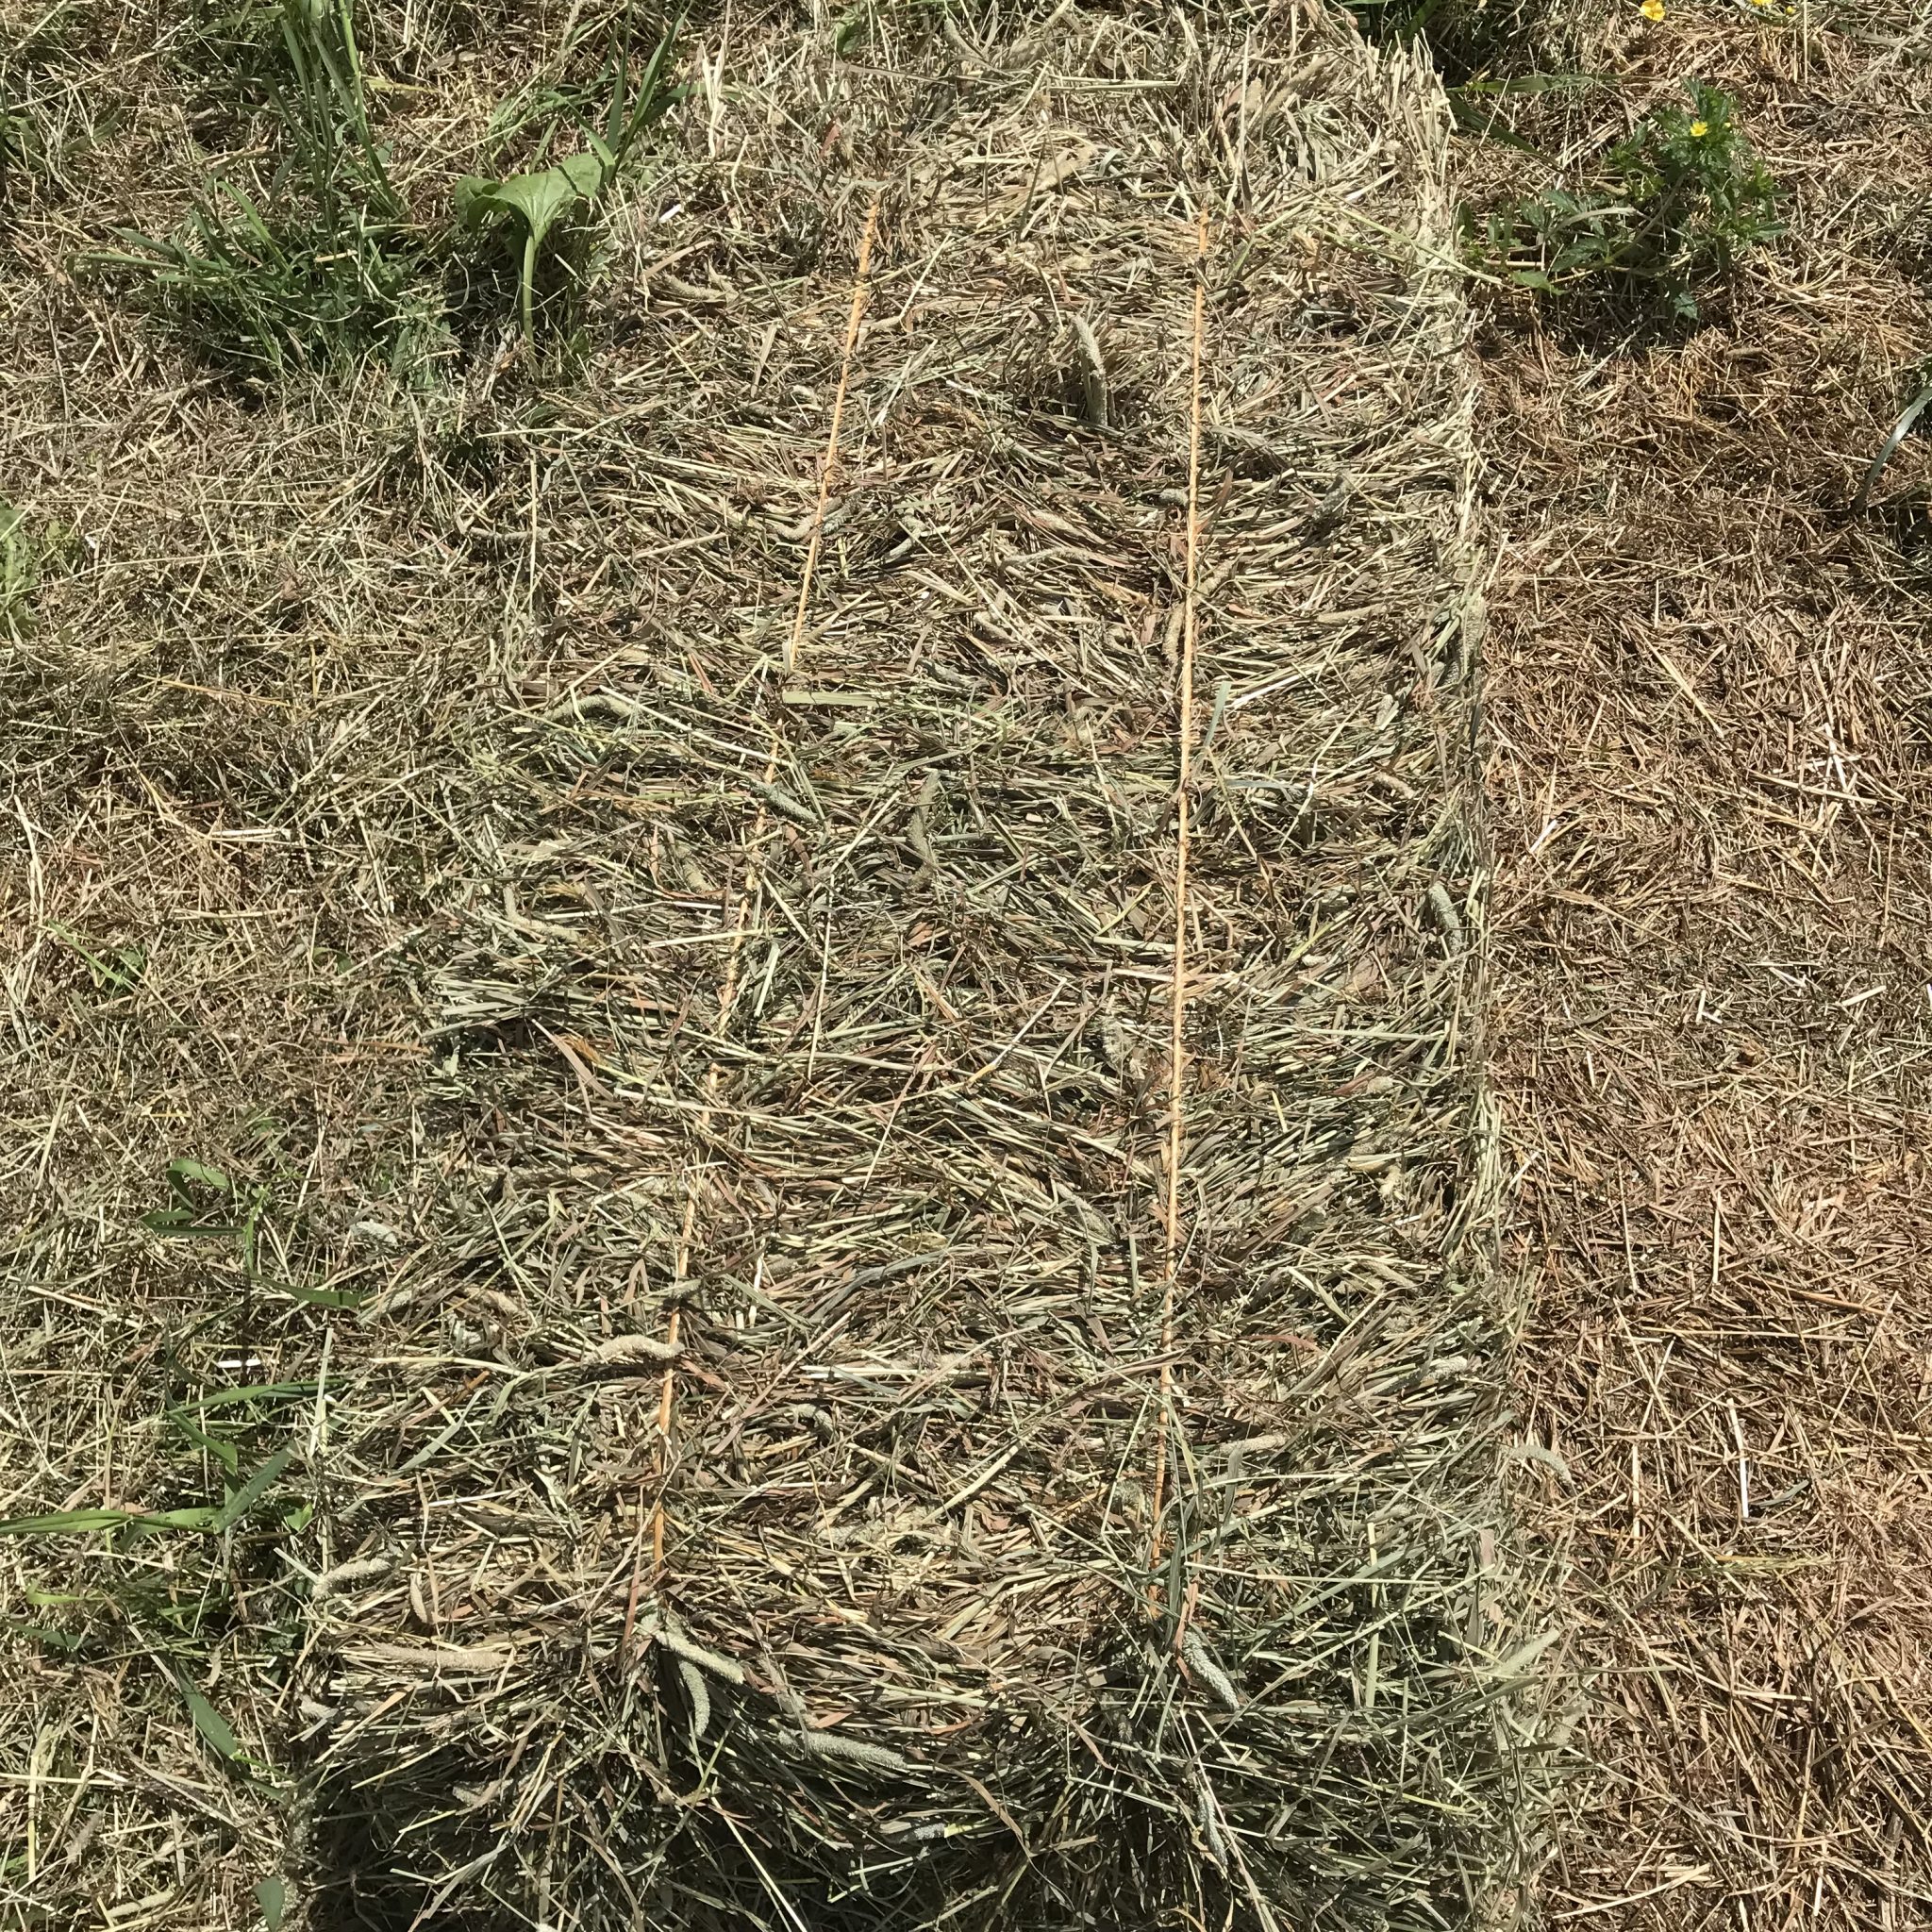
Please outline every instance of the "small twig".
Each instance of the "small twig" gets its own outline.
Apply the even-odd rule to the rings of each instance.
[[[859,246],[840,374],[808,552],[802,574],[792,629],[783,656],[786,670],[794,670],[804,630],[832,480],[838,458],[842,417],[848,390],[851,362],[862,319],[866,296],[871,254],[880,205],[874,200],[868,213]]]
[[[1177,677],[1179,689],[1177,816],[1169,1074],[1169,1126],[1163,1225],[1164,1256],[1159,1387],[1160,1424],[1157,1432],[1151,1513],[1150,1602],[1158,1616],[1167,1454],[1177,1272],[1181,1249],[1180,1186],[1185,1124],[1188,875],[1191,823],[1190,797],[1192,772],[1193,692],[1201,528],[1202,378],[1208,229],[1205,212],[1198,217],[1191,347],[1188,507],[1182,641]]]
[[[879,204],[875,199],[869,209],[859,245],[847,329],[812,534],[803,568],[794,622],[783,661],[793,670],[806,621],[832,470],[836,460],[851,358],[862,316]],[[676,1364],[675,1357],[664,1367],[659,1390],[656,1488],[648,1540],[653,1578],[662,1573],[671,1433],[675,1409]],[[761,780],[754,789],[760,801],[747,842],[745,871],[739,893],[741,910],[749,910],[761,884],[761,858],[780,761],[780,741],[774,735]],[[749,919],[740,916],[733,933],[719,1000],[720,1034],[728,1026],[740,990]],[[687,1188],[675,1256],[675,1279],[681,1283],[689,1278],[699,1197],[699,1180],[693,1174]],[[707,1071],[696,1135],[701,1143],[708,1138],[723,1076],[723,1061],[713,1058]],[[680,1348],[681,1304],[672,1303],[663,1341],[673,1352]],[[643,1544],[641,1541],[625,1629],[627,1639],[642,1574]]]

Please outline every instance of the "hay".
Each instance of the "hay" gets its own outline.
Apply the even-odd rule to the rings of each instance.
[[[8,481],[40,528],[76,528],[5,670],[18,830],[8,834],[12,1376],[7,1512],[190,1507],[290,1452],[219,1537],[24,1535],[6,1552],[37,1607],[3,1697],[37,1898],[148,1926],[251,1924],[256,1880],[284,1878],[309,1925],[1441,1925],[1494,1907],[1519,1860],[1524,1641],[1497,1552],[1498,1317],[1486,1265],[1496,1157],[1473,1058],[1485,878],[1472,824],[1467,398],[1433,89],[1316,13],[1182,21],[1062,8],[1048,21],[713,23],[660,168],[618,213],[584,367],[547,382],[483,355],[460,386],[245,398],[154,356],[100,296],[13,279]],[[140,1224],[179,1156],[175,1208],[248,1235],[166,1240]],[[1187,899],[1175,904],[1177,733],[1194,724]],[[1199,409],[1191,373],[1197,219],[1207,228]]]

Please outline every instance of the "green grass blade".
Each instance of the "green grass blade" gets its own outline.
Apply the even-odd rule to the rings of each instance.
[[[104,1509],[74,1509],[0,1521],[0,1536],[66,1535],[137,1527],[151,1529],[205,1530],[212,1526],[218,1511],[205,1506],[154,1513]]]
[[[224,1171],[188,1156],[170,1160],[165,1171],[171,1189],[186,1199],[186,1189],[191,1185],[202,1185],[225,1193],[230,1191],[231,1184]]]
[[[128,1512],[109,1509],[76,1509],[53,1512],[38,1516],[0,1520],[0,1535],[53,1535],[81,1533],[124,1527],[134,1519]]]
[[[269,1282],[260,1284],[271,1291],[285,1294],[292,1299],[314,1306],[332,1308],[355,1308],[360,1307],[367,1297],[368,1291],[316,1289],[293,1282]]]
[[[242,1757],[240,1742],[226,1720],[202,1693],[183,1676],[176,1675],[175,1680],[198,1734],[225,1759],[231,1762]]]
[[[315,1393],[318,1385],[313,1382],[283,1382],[225,1389],[171,1407],[170,1415],[174,1416],[252,1401],[279,1402],[299,1399]]]
[[[292,1448],[285,1447],[275,1453],[248,1477],[215,1515],[210,1526],[216,1533],[226,1532],[256,1506],[281,1476],[292,1457]]]

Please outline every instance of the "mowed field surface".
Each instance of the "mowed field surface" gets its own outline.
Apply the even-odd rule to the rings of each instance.
[[[1479,339],[1483,444],[1496,547],[1487,684],[1496,895],[1492,1070],[1514,1174],[1505,1255],[1530,1294],[1520,1376],[1524,1518],[1563,1559],[1584,1774],[1567,1796],[1543,1900],[1554,1923],[1641,1927],[1912,1927],[1931,1909],[1932,1698],[1924,1574],[1932,1541],[1926,1290],[1932,1079],[1927,467],[1923,441],[1903,442],[1862,511],[1851,506],[1932,351],[1924,189],[1929,171],[1925,25],[1904,9],[1844,8],[1764,27],[1737,9],[1673,9],[1661,25],[1620,18],[1577,52],[1576,66],[1618,70],[1624,92],[1569,124],[1580,147],[1694,75],[1724,84],[1787,199],[1788,235],[1746,265],[1693,333],[1617,347],[1509,322]]]
[[[358,81],[333,9],[87,4],[1,7],[0,828],[0,1316],[4,1328],[0,1904],[37,1928],[1027,1926],[1913,1928],[1932,1914],[1927,1267],[1932,1029],[1932,466],[1914,434],[1866,481],[1932,358],[1932,38],[1896,3],[1419,16],[1457,84],[1473,44],[1521,86],[1449,100],[1392,23],[1301,8],[711,14],[686,24],[677,98],[533,256],[527,319],[518,227],[465,227],[461,181],[584,153],[664,23],[612,1],[364,9]],[[1722,86],[1779,191],[1783,228],[1675,320],[1500,287],[1451,208],[1590,172],[1691,78]],[[1470,129],[1498,99],[1535,155]]]
[[[1424,1929],[1488,1912],[1522,1866],[1524,1702],[1546,1645],[1519,1618],[1498,1478],[1507,1335],[1491,1266],[1499,1164],[1476,1002],[1486,894],[1475,743],[1468,317],[1445,185],[1447,106],[1424,62],[1311,6],[1202,21],[1153,8],[840,20],[723,11],[687,24],[679,98],[541,248],[458,221],[462,177],[585,160],[661,25],[638,8],[364,8],[357,70],[339,9],[65,8],[13,51],[25,103],[4,267],[8,551],[5,1182],[7,1640],[0,1673],[8,1904],[63,1926],[615,1928],[1363,1924]]]

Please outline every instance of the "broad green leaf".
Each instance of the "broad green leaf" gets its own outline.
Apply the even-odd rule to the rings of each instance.
[[[835,51],[843,56],[869,38],[875,21],[875,9],[868,3],[854,8],[840,21],[835,33]]]
[[[284,1447],[274,1454],[247,1478],[214,1516],[211,1528],[218,1533],[229,1529],[246,1514],[279,1478],[294,1454],[291,1448]]]
[[[591,201],[602,189],[606,176],[606,163],[593,154],[575,155],[541,171],[493,181],[469,176],[458,188],[458,206],[471,226],[491,217],[514,216],[522,221],[531,240],[539,246],[558,218],[581,203]]]
[[[664,85],[683,17],[681,10],[671,22],[632,90],[626,57],[620,58],[602,135],[588,127],[578,129],[589,149],[545,167],[508,178],[463,177],[455,192],[456,212],[462,225],[473,233],[503,224],[521,233],[520,304],[526,343],[535,352],[535,288],[540,253],[551,230],[567,216],[595,201],[611,184],[640,136],[689,91]]]
[[[280,1876],[270,1876],[258,1882],[255,1889],[256,1897],[260,1907],[268,1932],[279,1932],[286,1912],[287,1891],[285,1881]]]
[[[495,181],[470,175],[458,185],[457,205],[463,223],[474,230],[497,219],[512,218],[522,224],[525,235],[520,274],[520,296],[525,340],[535,353],[534,293],[538,253],[551,226],[566,212],[591,200],[606,183],[606,163],[594,153],[571,157],[544,170]]]
[[[467,175],[458,180],[454,191],[455,207],[458,219],[465,227],[474,230],[485,225],[494,212],[488,205],[488,198],[496,184],[490,178],[475,175]]]

